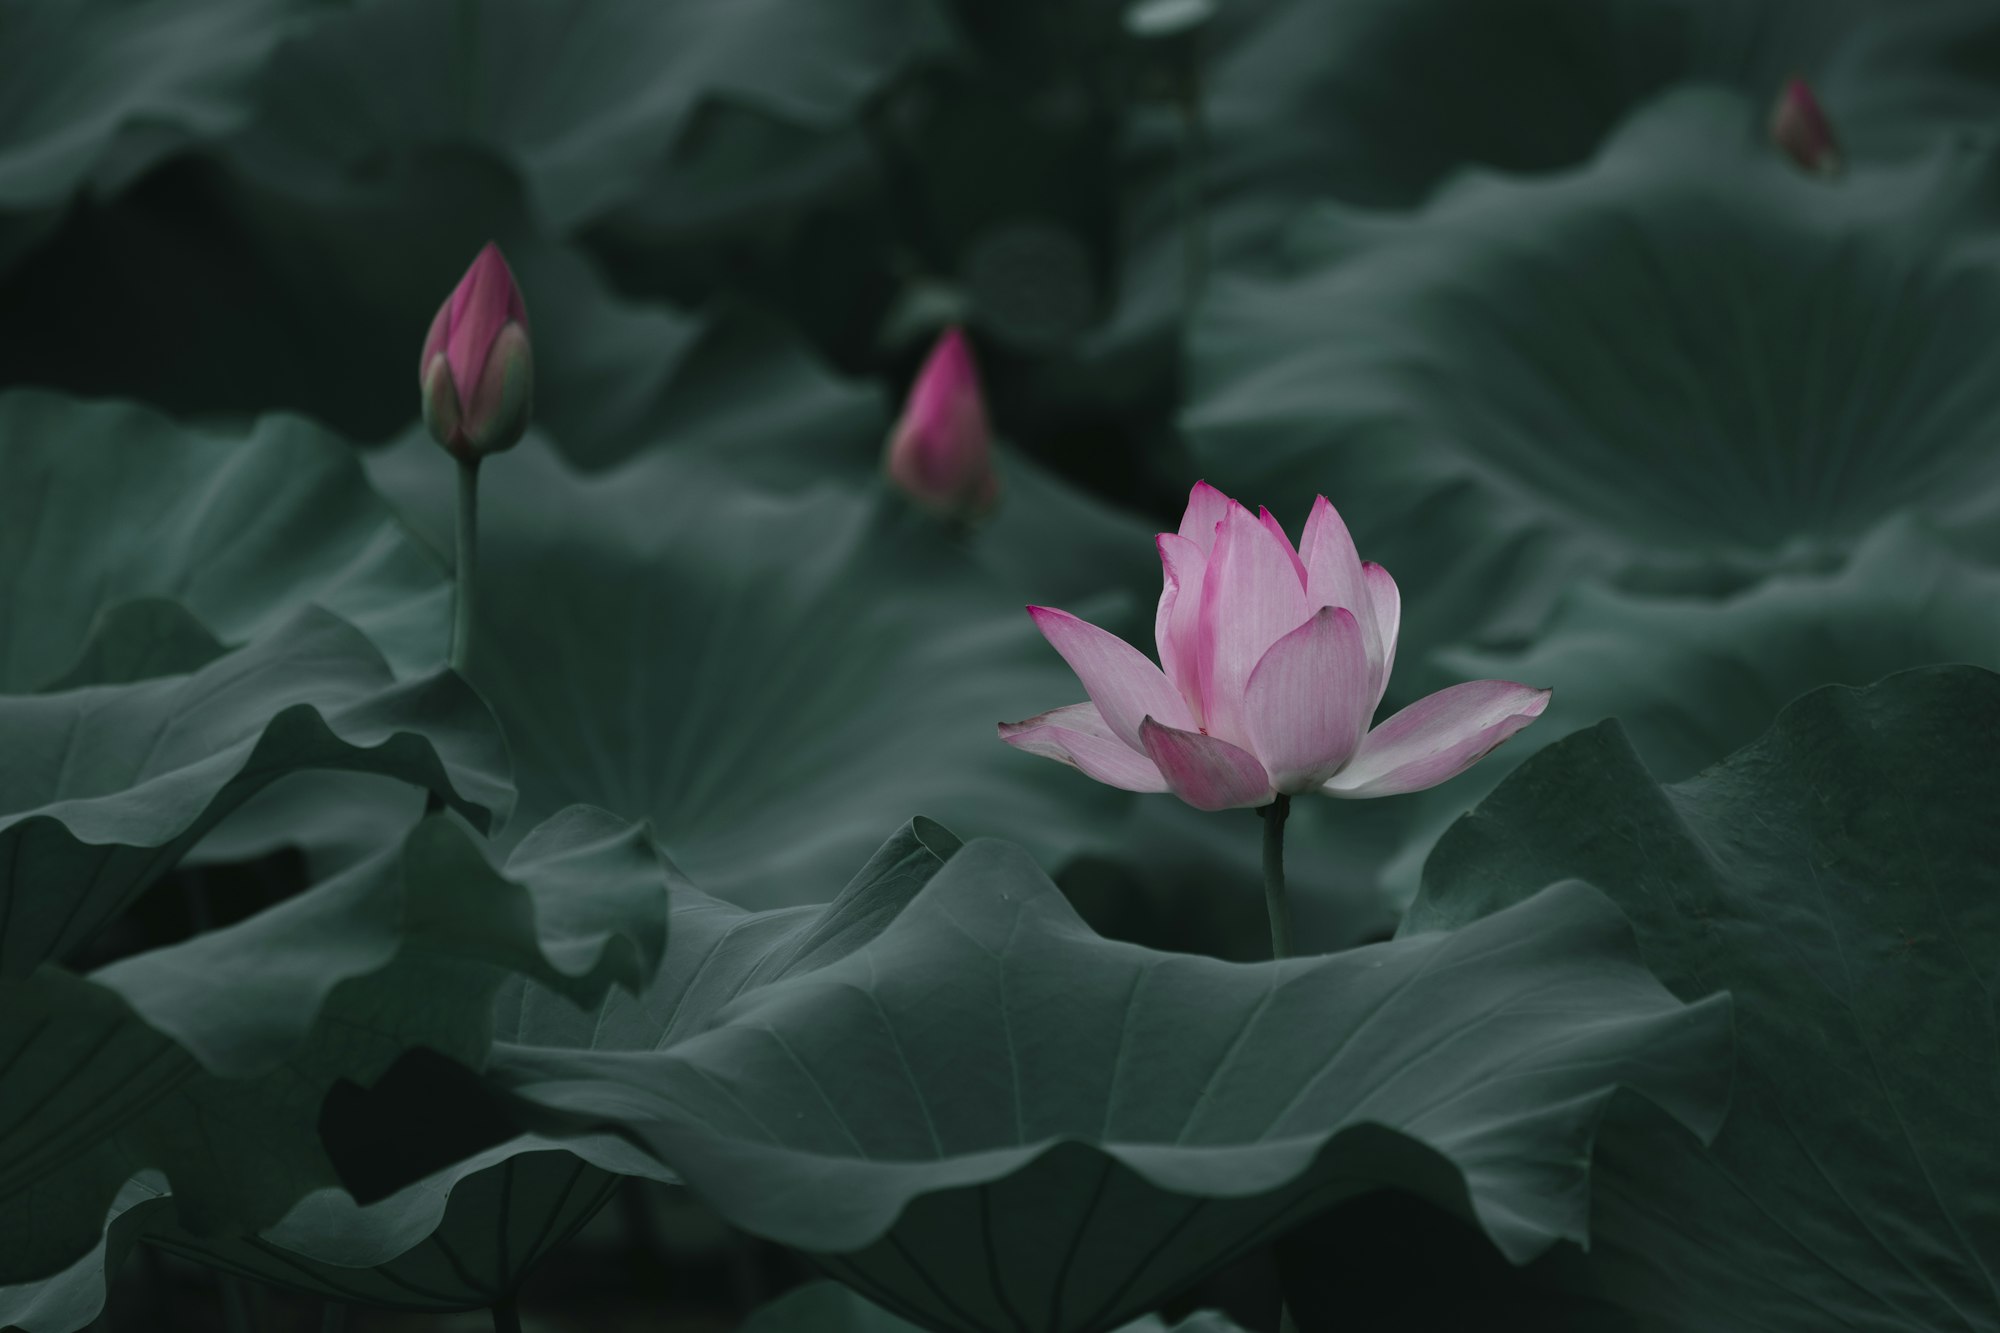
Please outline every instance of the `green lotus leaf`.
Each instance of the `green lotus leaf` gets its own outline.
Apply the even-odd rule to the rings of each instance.
[[[393,776],[427,788],[483,828],[505,812],[511,800],[505,746],[487,709],[454,673],[399,683],[361,632],[323,611],[309,608],[263,639],[187,675],[38,695],[0,696],[0,729],[10,740],[9,762],[0,772],[0,976],[21,977],[45,960],[67,957],[245,799],[287,772],[338,768]]]
[[[1406,644],[1413,650],[1532,634],[1562,593],[1581,578],[1647,591],[1724,594],[1777,571],[1827,569],[1888,514],[1909,510],[1993,552],[2000,519],[2000,460],[1980,443],[2000,425],[1992,340],[1965,332],[2000,322],[1990,230],[1979,226],[1985,153],[1945,146],[1920,159],[1858,169],[1834,185],[1806,176],[1757,140],[1758,108],[1720,91],[1696,90],[1665,99],[1634,118],[1581,170],[1550,178],[1465,177],[1408,220],[1324,208],[1294,233],[1284,277],[1218,283],[1195,335],[1188,426],[1211,479],[1238,496],[1283,506],[1323,491],[1344,511],[1364,555],[1388,566],[1404,590]]]
[[[527,1134],[513,1137],[363,1207],[337,1187],[307,1193],[281,1220],[255,1234],[193,1236],[174,1222],[171,1197],[157,1179],[128,1180],[100,1247],[57,1277],[0,1293],[0,1321],[22,1324],[31,1333],[72,1333],[96,1316],[102,1304],[106,1252],[119,1258],[139,1239],[204,1264],[333,1300],[377,1307],[435,1311],[481,1308],[515,1289],[528,1272],[604,1204],[621,1170],[662,1177],[660,1166],[615,1139],[565,1145]],[[645,1047],[677,1038],[743,989],[830,962],[866,942],[900,911],[959,844],[952,834],[920,819],[888,841],[830,906],[751,914],[677,884],[666,951],[655,958],[644,987],[604,990],[580,1008],[576,992],[515,976],[500,986],[495,1003],[495,1035],[508,1044],[621,1048],[636,1040]],[[544,906],[604,899],[606,882],[645,891],[645,874],[559,884],[540,874],[532,884]]]
[[[247,643],[312,602],[350,621],[376,642],[400,677],[433,670],[443,662],[449,618],[449,585],[436,561],[406,534],[369,486],[345,442],[300,419],[271,415],[242,430],[187,428],[136,404],[84,402],[37,390],[0,394],[0,468],[10,480],[0,500],[0,597],[9,613],[0,624],[0,694],[125,681],[197,668],[226,646]]]
[[[915,1333],[923,1325],[913,1324],[885,1310],[836,1282],[820,1281],[802,1286],[759,1309],[741,1327],[740,1333]],[[1219,1313],[1202,1311],[1170,1326],[1158,1317],[1149,1315],[1123,1327],[1118,1333],[1193,1333],[1239,1333],[1238,1326]]]
[[[1657,597],[1583,585],[1569,595],[1531,645],[1520,652],[1443,651],[1435,660],[1455,678],[1512,678],[1555,688],[1550,708],[1537,722],[1452,785],[1409,799],[1416,822],[1403,850],[1385,871],[1385,882],[1402,902],[1415,895],[1424,857],[1449,825],[1531,756],[1582,727],[1616,716],[1648,769],[1665,781],[1686,778],[1760,736],[1786,702],[1821,684],[1864,685],[1894,671],[1945,661],[2000,668],[2000,572],[1955,553],[1920,525],[1897,519],[1862,541],[1845,567],[1830,573],[1785,574],[1725,599]]]
[[[918,817],[885,842],[843,888],[825,903],[754,912],[687,888],[675,894],[669,951],[645,988],[635,993],[611,992],[594,1009],[580,1010],[544,988],[523,982],[502,993],[496,1018],[496,1040],[509,1049],[573,1051],[662,1051],[706,1026],[717,1012],[744,992],[832,964],[874,941],[963,846],[957,837],[934,821]]]
[[[202,1262],[332,1299],[376,1306],[424,1310],[477,1309],[512,1291],[538,1261],[592,1215],[615,1187],[617,1171],[663,1176],[659,1166],[616,1139],[563,1145],[530,1134],[509,1140],[364,1207],[334,1188],[309,1195],[280,1222],[255,1236],[196,1239],[166,1224],[146,1228],[147,1241]],[[753,915],[677,884],[666,951],[653,962],[644,986],[602,990],[591,1004],[578,1006],[576,993],[517,975],[500,988],[495,1004],[494,1037],[509,1045],[623,1049],[636,1041],[646,1049],[673,1040],[743,989],[826,964],[867,942],[901,910],[959,844],[951,834],[928,820],[917,820],[888,841],[831,904]],[[559,895],[546,883],[549,898],[580,903],[603,897],[602,886],[580,880]]]
[[[1627,1106],[1609,1120],[1599,1143],[1589,1265],[1577,1289],[1624,1312],[1612,1325],[1653,1330],[2000,1327],[2000,1303],[1988,1274],[2000,1189],[1989,1141],[2000,1107],[1990,963],[2000,945],[2000,829],[1989,816],[2000,793],[1991,744],[2000,731],[2000,676],[1971,665],[1906,671],[1867,688],[1823,687],[1792,703],[1763,738],[1693,778],[1661,786],[1612,724],[1577,734],[1532,758],[1437,846],[1406,925],[1410,942],[1510,906],[1565,875],[1604,884],[1631,918],[1648,964],[1682,997],[1727,987],[1736,998],[1739,1082],[1728,1124],[1710,1145],[1661,1131],[1657,1117]]]
[[[127,684],[160,676],[191,674],[229,651],[182,603],[164,598],[145,598],[111,605],[101,611],[79,653],[62,674],[43,683],[37,692],[55,693],[97,685]]]
[[[594,1216],[613,1195],[621,1179],[552,1144],[521,1138],[483,1152],[449,1170],[363,1209],[340,1189],[321,1189],[307,1196],[279,1222],[255,1235],[195,1238],[166,1220],[146,1228],[145,1242],[210,1267],[346,1304],[423,1313],[486,1308],[511,1295],[536,1266]],[[51,1328],[30,1333],[70,1333],[67,1329]]]
[[[1205,38],[1203,68],[1220,210],[1276,222],[1296,203],[1330,196],[1370,206],[1410,207],[1464,166],[1526,173],[1563,171],[1586,160],[1626,115],[1675,85],[1726,86],[1767,107],[1787,77],[1811,77],[1851,159],[1917,151],[1951,128],[1989,125],[1995,107],[1989,51],[1996,20],[1990,7],[1947,0],[1887,10],[1863,0],[1772,0],[1752,7],[1721,0],[1525,0],[1502,8],[1472,0],[1363,0],[1332,7],[1303,0],[1222,8]]]
[[[193,1238],[241,1236],[280,1222],[299,1200],[333,1185],[315,1130],[321,1097],[337,1078],[371,1078],[416,1045],[478,1064],[491,1041],[494,993],[513,976],[525,976],[576,1004],[594,1006],[615,983],[639,989],[666,951],[668,871],[644,831],[596,810],[564,810],[529,835],[499,871],[468,834],[444,817],[426,820],[390,853],[236,925],[121,961],[82,978],[52,967],[0,983],[0,1040],[14,1115],[0,1138],[0,1283],[59,1276],[103,1241],[108,1210],[140,1189],[161,1200],[171,1187],[171,1213],[145,1222]],[[307,1228],[329,1210],[310,1201],[286,1224]],[[548,1225],[577,1218],[556,1207]],[[541,1164],[524,1168],[541,1187]]]
[[[647,1149],[736,1226],[812,1253],[828,1271],[887,1308],[932,1328],[1090,1330],[1114,1327],[1339,1199],[1381,1188],[1413,1190],[1472,1218],[1517,1261],[1584,1232],[1592,1127],[1618,1087],[1633,1087],[1699,1136],[1713,1133],[1728,1091],[1728,1002],[1679,1005],[1643,971],[1619,912],[1587,885],[1560,885],[1467,931],[1278,964],[1244,966],[1115,943],[1094,936],[1019,848],[983,841],[960,850],[879,934],[841,959],[749,989],[692,1030],[654,1050],[637,1032],[623,1050],[498,1047],[486,1073],[516,1117],[542,1132],[616,1130]],[[336,1153],[345,1179],[371,1170],[369,1152]]]
[[[19,1327],[27,1333],[78,1333],[102,1313],[107,1298],[105,1278],[141,1242],[222,1271],[351,1305],[428,1312],[488,1306],[514,1289],[524,1274],[568,1239],[604,1205],[619,1178],[592,1168],[570,1153],[512,1143],[467,1160],[448,1182],[426,1181],[364,1210],[338,1189],[319,1189],[305,1196],[282,1220],[256,1236],[195,1238],[173,1223],[174,1200],[158,1173],[129,1181],[112,1205],[105,1235],[92,1252],[55,1277],[0,1289],[0,1327]]]
[[[0,1286],[0,1328],[20,1329],[27,1333],[72,1333],[85,1328],[101,1314],[105,1305],[108,1272],[115,1272],[137,1239],[140,1227],[162,1206],[171,1207],[164,1177],[155,1170],[131,1178],[116,1193],[104,1218],[104,1233],[94,1248],[63,1270],[46,1278]]]
[[[1094,838],[1098,814],[1131,798],[1050,765],[1044,775],[995,739],[994,724],[1071,701],[1080,687],[1020,609],[1024,600],[881,486],[826,482],[783,492],[742,483],[710,463],[700,445],[655,450],[608,471],[580,477],[535,436],[482,472],[481,587],[470,678],[507,727],[525,818],[579,800],[652,822],[667,853],[704,889],[751,907],[818,901],[914,810],[979,829],[1023,829],[1036,850],[1057,859]],[[414,441],[370,465],[383,487],[429,529],[451,477]],[[725,413],[708,430],[732,429]]]
[[[946,49],[949,32],[935,8],[918,0],[869,0],[859,5],[757,4],[716,12],[628,0],[594,0],[556,12],[529,0],[501,0],[471,9],[441,0],[355,8],[283,47],[268,64],[253,142],[260,153],[284,155],[293,169],[337,172],[432,144],[472,142],[501,156],[526,177],[538,217],[562,232],[614,203],[662,157],[694,110],[709,96],[732,96],[809,123],[844,119],[897,70]],[[559,47],[565,58],[551,62],[545,54]]]
[[[0,125],[0,212],[19,213],[57,202],[92,176],[112,189],[187,141],[217,138],[241,127],[251,114],[251,83],[277,43],[308,20],[316,6],[306,0],[201,0],[170,6],[132,6],[88,0],[23,0],[0,13],[0,79],[11,91],[5,119]]]

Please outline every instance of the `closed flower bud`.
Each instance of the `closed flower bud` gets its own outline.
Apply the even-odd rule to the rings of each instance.
[[[1772,142],[1808,171],[1827,177],[1838,175],[1844,164],[1828,118],[1809,84],[1804,79],[1793,77],[1784,87],[1772,109],[1768,131]]]
[[[436,314],[423,347],[419,370],[423,419],[434,438],[451,453],[467,462],[511,447],[519,441],[529,421],[532,399],[532,357],[525,304],[499,247],[488,242]]]
[[[1000,487],[992,462],[989,423],[970,349],[960,329],[950,328],[940,337],[921,369],[889,441],[885,461],[888,477],[922,507],[962,522],[977,517],[992,507]]]

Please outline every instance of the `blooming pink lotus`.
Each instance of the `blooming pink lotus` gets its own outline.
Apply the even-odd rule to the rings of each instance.
[[[1399,589],[1380,564],[1362,563],[1341,517],[1323,496],[1316,500],[1297,550],[1267,509],[1256,515],[1204,482],[1194,486],[1179,532],[1158,535],[1165,580],[1155,622],[1160,666],[1114,635],[1058,609],[1029,607],[1037,626],[1078,676],[1090,700],[1000,727],[1001,738],[1020,749],[1067,763],[1103,783],[1137,792],[1169,791],[1202,810],[1265,806],[1280,797],[1316,790],[1343,799],[1383,796],[1427,789],[1461,773],[1544,711],[1551,691],[1493,679],[1458,684],[1419,700],[1370,730],[1393,665],[1400,623]]]
[[[1809,83],[1802,78],[1794,77],[1787,82],[1771,110],[1769,132],[1772,142],[1808,171],[1827,176],[1837,175],[1844,164],[1829,120]]]
[[[922,506],[941,515],[963,520],[978,516],[993,505],[1000,485],[992,464],[989,423],[970,347],[959,328],[947,329],[932,349],[914,383],[886,450],[885,467],[891,481]]]
[[[489,241],[435,315],[422,350],[419,370],[424,419],[434,438],[462,461],[473,462],[482,456],[512,447],[525,431],[532,406],[532,360],[524,301],[499,247]]]

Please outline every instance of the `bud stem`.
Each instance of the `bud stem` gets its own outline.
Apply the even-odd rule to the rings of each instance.
[[[1264,820],[1263,861],[1264,886],[1271,933],[1273,958],[1280,960],[1291,957],[1291,914],[1287,898],[1283,862],[1284,827],[1289,811],[1290,797],[1279,793],[1273,802],[1259,810]]]
[[[463,674],[468,666],[475,597],[477,553],[477,496],[479,457],[457,458],[456,550],[454,611],[450,658],[451,669]]]

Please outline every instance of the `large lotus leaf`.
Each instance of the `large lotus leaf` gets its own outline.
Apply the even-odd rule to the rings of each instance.
[[[395,1198],[361,1210],[339,1189],[316,1190],[261,1236],[194,1238],[173,1223],[174,1201],[157,1172],[129,1181],[112,1205],[105,1235],[91,1252],[56,1277],[0,1289],[0,1327],[19,1327],[27,1333],[77,1333],[104,1311],[107,1277],[140,1242],[208,1266],[345,1304],[426,1312],[489,1306],[516,1288],[523,1275],[575,1233],[610,1198],[619,1178],[593,1168],[566,1151],[538,1151],[514,1142],[467,1161],[462,1182],[418,1184]],[[298,1248],[354,1260],[348,1265],[309,1257]]]
[[[1196,335],[1189,427],[1212,480],[1238,495],[1280,505],[1323,491],[1341,507],[1365,555],[1390,567],[1404,590],[1406,639],[1414,649],[1531,632],[1570,583],[1583,576],[1648,590],[1722,593],[1776,570],[1824,567],[1891,511],[1913,510],[1992,549],[2000,507],[2000,458],[1981,444],[2000,424],[1996,340],[1967,332],[2000,323],[2000,281],[1989,231],[1974,227],[1989,156],[1944,148],[1922,159],[1855,171],[1836,185],[1805,176],[1755,140],[1756,107],[1721,92],[1696,91],[1666,99],[1629,123],[1585,169],[1550,179],[1466,178],[1408,220],[1327,208],[1300,226],[1285,277],[1218,284]]]
[[[752,907],[819,900],[891,830],[917,811],[975,830],[1022,830],[1037,851],[1057,858],[1083,844],[1126,797],[1051,764],[1045,774],[995,739],[994,724],[1074,700],[1080,687],[1021,612],[1022,596],[991,576],[883,488],[827,483],[784,493],[742,484],[693,452],[662,449],[600,474],[579,477],[535,437],[482,471],[480,604],[470,677],[507,727],[525,817],[578,800],[651,821],[668,852],[698,885]],[[434,494],[449,483],[449,466],[418,449],[376,467],[398,498],[414,479]]]
[[[147,1241],[209,1264],[331,1299],[404,1309],[443,1310],[483,1307],[513,1290],[538,1261],[592,1215],[615,1187],[615,1170],[661,1175],[659,1167],[615,1140],[575,1145],[582,1157],[534,1135],[510,1139],[363,1207],[342,1189],[308,1194],[283,1220],[253,1236],[195,1238],[157,1217],[143,1230]],[[754,915],[676,884],[666,951],[652,962],[645,985],[599,991],[593,1002],[579,1007],[576,991],[517,975],[501,987],[495,1006],[495,1037],[508,1044],[617,1049],[669,1044],[742,990],[826,964],[865,944],[901,910],[958,846],[956,838],[932,822],[918,819],[888,841],[831,904]],[[604,899],[602,883],[577,881],[569,893],[580,904]],[[51,1324],[33,1333],[66,1333],[76,1325]]]
[[[74,1333],[102,1308],[106,1251],[116,1260],[139,1238],[206,1264],[343,1302],[418,1310],[482,1307],[515,1288],[527,1271],[602,1205],[620,1168],[658,1175],[661,1168],[609,1141],[582,1146],[592,1162],[529,1134],[507,1140],[365,1206],[332,1187],[308,1194],[281,1220],[257,1234],[194,1237],[174,1224],[171,1197],[156,1177],[129,1180],[112,1208],[112,1225],[96,1249],[55,1278],[0,1291],[0,1321],[20,1324],[32,1333]],[[603,991],[594,1004],[578,1007],[575,992],[517,976],[502,984],[496,1003],[496,1035],[505,1042],[528,1045],[654,1049],[695,1028],[744,989],[826,964],[863,945],[894,918],[959,845],[953,834],[921,819],[889,840],[830,905],[753,914],[678,885],[670,904],[672,929],[644,987]],[[581,904],[603,895],[579,883],[572,890]]]
[[[706,1027],[719,1011],[751,989],[795,977],[839,960],[866,946],[893,922],[962,844],[937,822],[918,817],[889,838],[830,902],[752,911],[685,887],[675,892],[668,951],[647,984],[635,994],[607,992],[595,1006],[580,1008],[525,977],[502,989],[495,1005],[495,1033],[503,1059],[533,1061],[544,1051],[569,1059],[594,1053],[658,1053]],[[395,1082],[365,1091],[349,1088],[329,1111],[330,1151],[357,1196],[372,1200],[401,1188],[422,1156],[399,1149],[411,1121],[467,1091],[455,1067],[424,1059],[408,1066]],[[675,1180],[672,1171],[612,1134],[566,1141],[579,1154],[608,1170]],[[490,1116],[444,1117],[447,1127],[437,1142],[446,1161]],[[449,1183],[471,1169],[462,1164],[425,1179]],[[513,1142],[531,1146],[542,1142],[530,1133]],[[825,899],[824,888],[793,895]]]
[[[1600,1139],[1587,1292],[1626,1311],[1621,1327],[1740,1330],[1997,1328],[2000,1312],[1989,1268],[2000,1215],[1993,1137],[2000,1113],[1992,960],[2000,950],[2000,829],[1991,817],[2000,788],[1991,750],[2000,730],[2000,676],[1972,666],[1907,671],[1865,689],[1823,687],[1792,704],[1764,737],[1704,773],[1667,787],[1655,782],[1614,725],[1583,732],[1537,755],[1444,838],[1430,860],[1407,930],[1457,929],[1571,874],[1606,885],[1632,919],[1648,964],[1683,997],[1727,986],[1736,998],[1740,1081],[1728,1122],[1710,1146],[1658,1133],[1652,1116],[1619,1115]]]
[[[1994,116],[1996,13],[1978,0],[1925,0],[1891,9],[1858,0],[1519,0],[1500,7],[1477,0],[1252,0],[1220,7],[1201,37],[1201,74],[1207,142],[1203,165],[1206,232],[1215,267],[1259,262],[1272,239],[1311,201],[1332,198],[1369,207],[1412,207],[1468,166],[1521,173],[1560,172],[1586,162],[1629,113],[1677,84],[1722,85],[1765,107],[1789,75],[1809,74],[1829,110],[1847,158],[1867,164],[1927,150],[1953,129],[1985,130]],[[1179,180],[1182,134],[1178,116],[1166,109],[1135,118],[1124,172],[1133,185],[1124,238],[1127,272],[1118,310],[1093,341],[1092,356],[1111,359],[1169,320],[1182,296]]]
[[[467,834],[443,817],[423,822],[396,850],[241,923],[77,977],[51,967],[1,984],[0,1033],[11,1106],[0,1145],[0,1282],[60,1274],[101,1239],[110,1209],[138,1171],[161,1172],[172,1189],[174,1223],[190,1235],[241,1235],[278,1221],[303,1195],[332,1185],[315,1132],[321,1095],[337,1078],[371,1078],[417,1044],[477,1064],[489,1046],[494,993],[510,976],[524,975],[582,1005],[595,1005],[615,982],[637,989],[654,971],[666,945],[668,872],[643,830],[581,807],[556,816],[527,837],[501,872]]]
[[[505,1048],[488,1067],[518,1116],[547,1130],[618,1128],[654,1153],[733,1224],[807,1251],[863,1294],[932,1329],[1099,1330],[1114,1327],[1322,1207],[1378,1187],[1414,1190],[1474,1219],[1516,1260],[1585,1231],[1590,1142],[1603,1107],[1621,1085],[1637,1089],[1698,1135],[1712,1133],[1726,1099],[1730,1061],[1726,1000],[1680,1006],[1640,967],[1621,915],[1587,885],[1565,884],[1464,931],[1277,964],[1239,965],[1108,942],[1091,933],[1019,848],[986,841],[966,846],[875,939],[833,963],[752,989],[662,1052]]]
[[[443,662],[449,618],[448,581],[423,547],[409,538],[368,485],[347,444],[298,418],[267,416],[245,430],[191,430],[137,405],[82,402],[46,392],[18,390],[0,396],[0,467],[10,480],[0,500],[0,600],[9,610],[0,624],[0,693],[22,693],[61,684],[111,683],[193,668],[214,653],[201,634],[232,646],[249,641],[310,602],[326,607],[370,634],[401,676],[434,669]]]
[[[145,1242],[211,1267],[347,1304],[414,1311],[453,1311],[488,1307],[514,1293],[529,1272],[594,1216],[616,1191],[620,1178],[554,1146],[523,1138],[481,1153],[440,1177],[427,1180],[363,1209],[338,1188],[308,1194],[282,1221],[256,1235],[195,1238],[164,1220],[145,1230]],[[30,1333],[70,1333],[69,1328],[51,1327]]]
[[[1424,858],[1445,828],[1529,757],[1582,727],[1616,716],[1649,769],[1664,781],[1685,778],[1758,737],[1786,702],[1821,684],[1866,684],[1897,670],[1944,661],[2000,668],[2000,572],[1956,554],[1916,524],[1897,520],[1860,544],[1849,563],[1832,574],[1782,574],[1746,592],[1723,599],[1657,597],[1583,585],[1569,595],[1531,646],[1520,652],[1443,651],[1435,659],[1454,678],[1512,678],[1555,688],[1549,711],[1534,725],[1450,786],[1408,800],[1418,818],[1405,847],[1384,875],[1396,898],[1406,901],[1415,893]]]
[[[113,187],[184,142],[219,137],[241,126],[251,115],[253,79],[277,43],[329,7],[306,0],[198,0],[170,5],[135,5],[96,0],[19,0],[0,11],[0,80],[10,91],[0,124],[0,212],[17,213],[57,202],[94,174]]]
[[[114,1273],[136,1239],[140,1225],[168,1199],[164,1178],[159,1172],[146,1172],[127,1181],[111,1202],[104,1220],[105,1232],[94,1248],[55,1276],[0,1286],[0,1328],[21,1329],[28,1333],[76,1333],[98,1318],[104,1307],[109,1273]]]
[[[496,1040],[511,1048],[543,1048],[564,1051],[662,1051],[704,1028],[721,1009],[746,991],[829,965],[872,943],[963,846],[955,835],[934,821],[920,817],[903,826],[825,906],[808,905],[754,912],[689,889],[675,894],[669,950],[648,985],[636,993],[608,992],[594,1009],[580,1010],[545,988],[523,982],[503,992],[497,1009]],[[829,898],[823,890],[806,896]]]
[[[1203,80],[1211,137],[1211,187],[1220,213],[1278,221],[1289,203],[1327,195],[1367,205],[1410,206],[1464,165],[1518,172],[1560,171],[1585,160],[1625,115],[1671,86],[1691,83],[1730,86],[1765,106],[1791,74],[1808,74],[1823,95],[1850,158],[1906,152],[1950,127],[1989,124],[1996,106],[1991,76],[1999,27],[1991,6],[1965,0],[1923,0],[1891,10],[1864,0],[1769,0],[1750,6],[1723,0],[1522,0],[1500,7],[1477,0],[1358,0],[1335,6],[1302,0],[1256,0],[1220,8],[1203,47]]]
[[[536,1263],[602,1206],[622,1169],[661,1176],[661,1167],[613,1140],[571,1144],[583,1157],[530,1134],[491,1147],[363,1207],[337,1187],[313,1191],[279,1221],[256,1234],[196,1237],[174,1224],[171,1196],[153,1176],[126,1182],[99,1247],[57,1277],[0,1292],[0,1323],[20,1323],[32,1333],[74,1333],[102,1309],[107,1252],[115,1263],[140,1239],[205,1264],[338,1301],[415,1310],[482,1308],[515,1288]],[[956,837],[928,820],[917,820],[889,840],[830,905],[751,914],[677,884],[670,904],[672,929],[644,987],[606,990],[580,1008],[575,991],[516,976],[501,985],[495,1005],[497,1038],[511,1044],[610,1049],[664,1045],[693,1029],[744,989],[834,961],[870,940],[900,912],[958,846]],[[605,896],[579,881],[571,890],[580,904]],[[606,881],[643,889],[643,878],[613,876]],[[407,1122],[386,1131],[406,1138]]]
[[[740,1333],[914,1333],[922,1326],[911,1323],[870,1302],[838,1283],[822,1281],[805,1285],[760,1308],[741,1326]],[[1119,1333],[1191,1333],[1240,1333],[1239,1327],[1219,1313],[1203,1311],[1170,1325],[1152,1314],[1123,1327]]]
[[[258,151],[282,153],[302,169],[349,174],[430,144],[472,142],[499,154],[527,178],[538,217],[562,231],[615,202],[665,154],[691,112],[708,96],[729,95],[810,123],[850,116],[881,83],[912,61],[943,51],[949,34],[936,8],[922,0],[876,0],[832,6],[788,0],[757,0],[717,10],[636,0],[589,0],[554,10],[532,0],[489,0],[473,8],[447,0],[360,6],[282,48],[270,62],[254,138]]]
[[[1219,7],[1199,37],[1205,144],[1202,160],[1203,233],[1214,272],[1264,262],[1274,240],[1310,202],[1333,198],[1368,207],[1411,207],[1464,167],[1543,173],[1583,163],[1629,111],[1677,82],[1717,82],[1765,99],[1795,70],[1820,74],[1829,53],[1871,31],[1854,20],[1866,14],[1879,30],[1888,14],[1862,0],[1770,0],[1749,6],[1725,0],[1516,0],[1504,6],[1476,0],[1249,0]],[[1130,185],[1119,304],[1085,348],[1087,375],[1128,363],[1146,339],[1169,342],[1184,303],[1183,125],[1174,107],[1135,113],[1121,171]],[[1156,396],[1171,389],[1170,358],[1159,355],[1145,386]],[[1876,123],[1839,117],[1844,140]],[[1848,97],[1845,85],[1832,96],[1837,116]]]
[[[40,695],[0,696],[0,733],[8,737],[8,759],[0,773],[0,976],[21,977],[45,960],[65,958],[248,797],[287,773],[320,768],[389,775],[427,788],[483,828],[503,816],[511,801],[505,746],[489,711],[451,671],[401,683],[359,630],[312,607],[249,646],[189,674]]]

